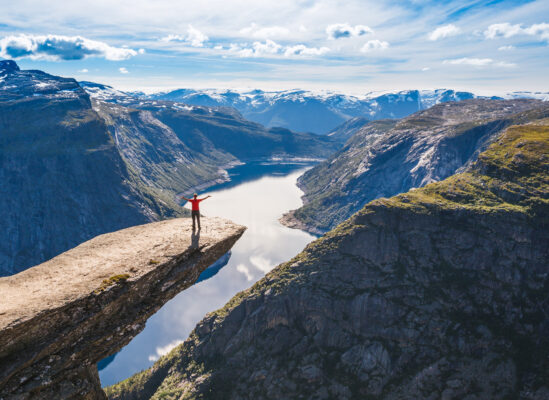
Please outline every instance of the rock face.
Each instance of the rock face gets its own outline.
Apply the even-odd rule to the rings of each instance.
[[[364,117],[354,117],[336,128],[327,134],[328,136],[342,142],[346,142],[348,140],[357,132],[369,122],[370,120]]]
[[[95,399],[106,398],[99,385],[96,363],[119,350],[144,328],[146,320],[167,301],[196,281],[202,271],[226,253],[243,233],[245,228],[219,218],[203,218],[204,231],[191,235],[190,219],[175,219],[138,226],[99,236],[42,264],[12,276],[0,279],[0,290],[2,297],[0,304],[0,399]]]
[[[509,125],[549,115],[549,103],[536,100],[480,100],[476,99],[440,104],[401,120],[381,120],[368,123],[355,134],[338,153],[306,172],[298,181],[298,185],[304,192],[304,206],[285,215],[282,220],[286,225],[303,229],[316,233],[323,233],[333,228],[359,210],[368,202],[379,197],[389,197],[445,178],[469,166],[483,149]]]
[[[549,394],[549,245],[549,119],[511,128],[482,154],[471,170],[389,199],[376,199],[330,233],[310,244],[299,256],[279,266],[251,288],[235,296],[225,307],[204,317],[186,341],[147,370],[106,390],[110,399],[364,399],[546,399]]]
[[[104,122],[92,108],[89,97],[74,79],[52,76],[40,71],[21,71],[12,67],[0,81],[0,202],[0,218],[4,228],[0,234],[0,275],[15,273],[52,257],[98,234],[152,221],[165,217],[183,215],[181,208],[171,198],[153,190],[139,177],[125,161]]]

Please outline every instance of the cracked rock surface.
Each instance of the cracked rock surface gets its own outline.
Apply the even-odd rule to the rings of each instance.
[[[167,301],[194,283],[202,271],[226,253],[244,232],[245,228],[223,219],[203,217],[201,233],[192,235],[190,219],[174,219],[133,227],[96,237],[46,262],[12,276],[0,279],[0,399],[54,399],[79,398],[94,399],[105,398],[98,379],[96,363],[119,350],[144,328],[146,320]]]

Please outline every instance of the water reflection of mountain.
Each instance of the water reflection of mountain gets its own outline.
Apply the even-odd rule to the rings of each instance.
[[[256,180],[266,176],[285,176],[301,168],[315,165],[315,162],[300,162],[296,161],[292,162],[279,163],[273,162],[258,161],[256,162],[250,162],[240,165],[238,165],[228,170],[230,181],[219,184],[212,187],[208,188],[208,192],[232,188],[240,184]]]
[[[218,273],[229,261],[231,256],[231,251],[226,253],[213,264],[201,273],[198,279],[195,284],[208,279],[212,277]]]

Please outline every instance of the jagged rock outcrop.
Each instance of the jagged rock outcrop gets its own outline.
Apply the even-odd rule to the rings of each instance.
[[[302,207],[286,214],[281,220],[284,224],[319,234],[326,232],[348,218],[371,200],[382,197],[389,197],[445,178],[469,166],[483,149],[508,126],[549,115],[549,103],[536,100],[484,100],[476,99],[439,104],[401,120],[382,120],[369,122],[355,134],[341,150],[300,177],[297,184],[304,192]]]
[[[223,308],[204,317],[186,341],[149,369],[105,390],[111,399],[507,399],[548,399],[549,388],[549,118],[532,124],[511,127],[479,157],[471,170],[392,198],[375,200],[338,227],[312,243],[294,259],[279,266],[251,288],[237,295]]]
[[[105,397],[99,382],[96,363],[119,350],[144,328],[146,320],[167,301],[196,281],[202,271],[228,252],[244,231],[244,227],[219,218],[204,218],[202,222],[203,230],[191,235],[191,219],[174,219],[138,226],[99,236],[44,263],[12,276],[0,279],[0,399],[100,399]]]

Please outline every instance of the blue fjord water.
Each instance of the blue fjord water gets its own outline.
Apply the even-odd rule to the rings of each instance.
[[[238,292],[249,287],[277,265],[288,260],[301,251],[315,237],[307,233],[282,226],[278,221],[283,212],[300,207],[302,193],[295,184],[297,179],[309,166],[302,164],[278,164],[258,162],[234,167],[229,172],[231,181],[210,188],[208,192],[212,197],[201,204],[201,211],[204,215],[219,216],[246,226],[247,230],[232,249],[229,257],[203,272],[197,283],[172,299],[147,321],[145,329],[117,354],[99,363],[99,375],[103,386],[111,385],[149,367],[161,356],[186,339],[197,323],[208,313],[221,307]],[[209,228],[205,223],[202,229],[207,232]]]

